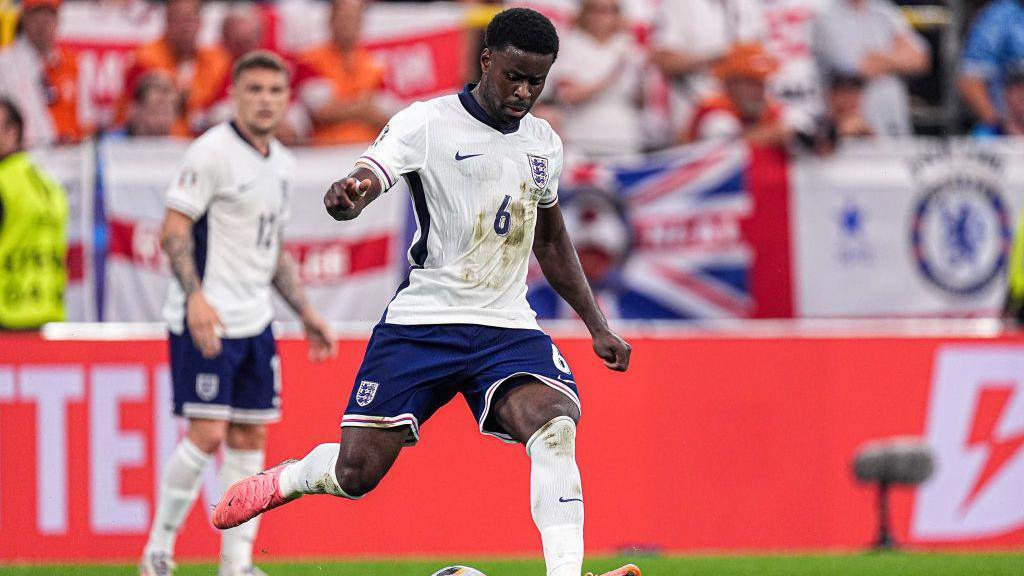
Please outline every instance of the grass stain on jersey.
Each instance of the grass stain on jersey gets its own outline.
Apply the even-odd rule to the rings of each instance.
[[[506,235],[500,236],[494,232],[493,221],[496,215],[485,211],[478,214],[476,220],[470,246],[462,272],[461,277],[475,287],[483,286],[490,289],[497,289],[507,284],[510,277],[529,256],[532,242],[526,242],[528,237],[532,240],[532,234],[536,212],[536,204],[526,183],[521,183],[519,198],[512,202],[506,208],[511,217],[510,229]]]

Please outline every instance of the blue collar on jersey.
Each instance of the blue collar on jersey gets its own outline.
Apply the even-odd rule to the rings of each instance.
[[[272,149],[268,146],[268,150],[266,154],[263,154],[252,141],[249,140],[236,124],[234,120],[231,120],[229,123],[231,127],[239,138],[252,148],[257,154],[264,158],[269,158]]]
[[[468,113],[481,122],[497,130],[503,134],[510,134],[516,132],[521,121],[517,120],[509,124],[500,124],[488,114],[476,100],[470,92],[478,85],[474,83],[465,84],[463,91],[459,93],[459,100]]]

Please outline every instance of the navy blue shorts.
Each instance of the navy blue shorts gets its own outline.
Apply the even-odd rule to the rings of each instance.
[[[420,426],[442,406],[460,392],[472,411],[481,432],[509,442],[515,441],[488,415],[499,386],[502,393],[531,380],[520,376],[531,377],[565,394],[579,407],[578,392],[571,369],[548,335],[538,330],[512,329],[460,324],[440,325],[401,325],[381,323],[375,327],[354,384],[341,426],[386,428],[409,426],[407,445],[418,442]]]
[[[221,339],[222,351],[215,359],[205,359],[195,346],[187,329],[181,335],[169,334],[171,372],[173,389],[174,413],[186,417],[229,421],[246,424],[259,424],[275,422],[280,419],[280,364],[272,331],[269,325],[261,334],[248,338]]]

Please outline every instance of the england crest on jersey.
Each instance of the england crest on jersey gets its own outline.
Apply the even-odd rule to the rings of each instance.
[[[531,170],[532,177],[535,184],[538,189],[542,190],[546,189],[549,181],[548,158],[527,154]]]
[[[360,382],[356,395],[356,401],[359,406],[364,407],[372,402],[379,386],[379,383],[364,380]]]

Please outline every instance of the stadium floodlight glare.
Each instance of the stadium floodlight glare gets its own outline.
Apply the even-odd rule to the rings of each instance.
[[[879,549],[891,549],[897,547],[890,530],[890,514],[888,497],[890,487],[895,485],[916,486],[927,480],[934,471],[934,458],[932,450],[918,438],[898,437],[870,442],[857,451],[853,464],[853,470],[857,480],[863,483],[877,484],[878,531],[875,547]]]

